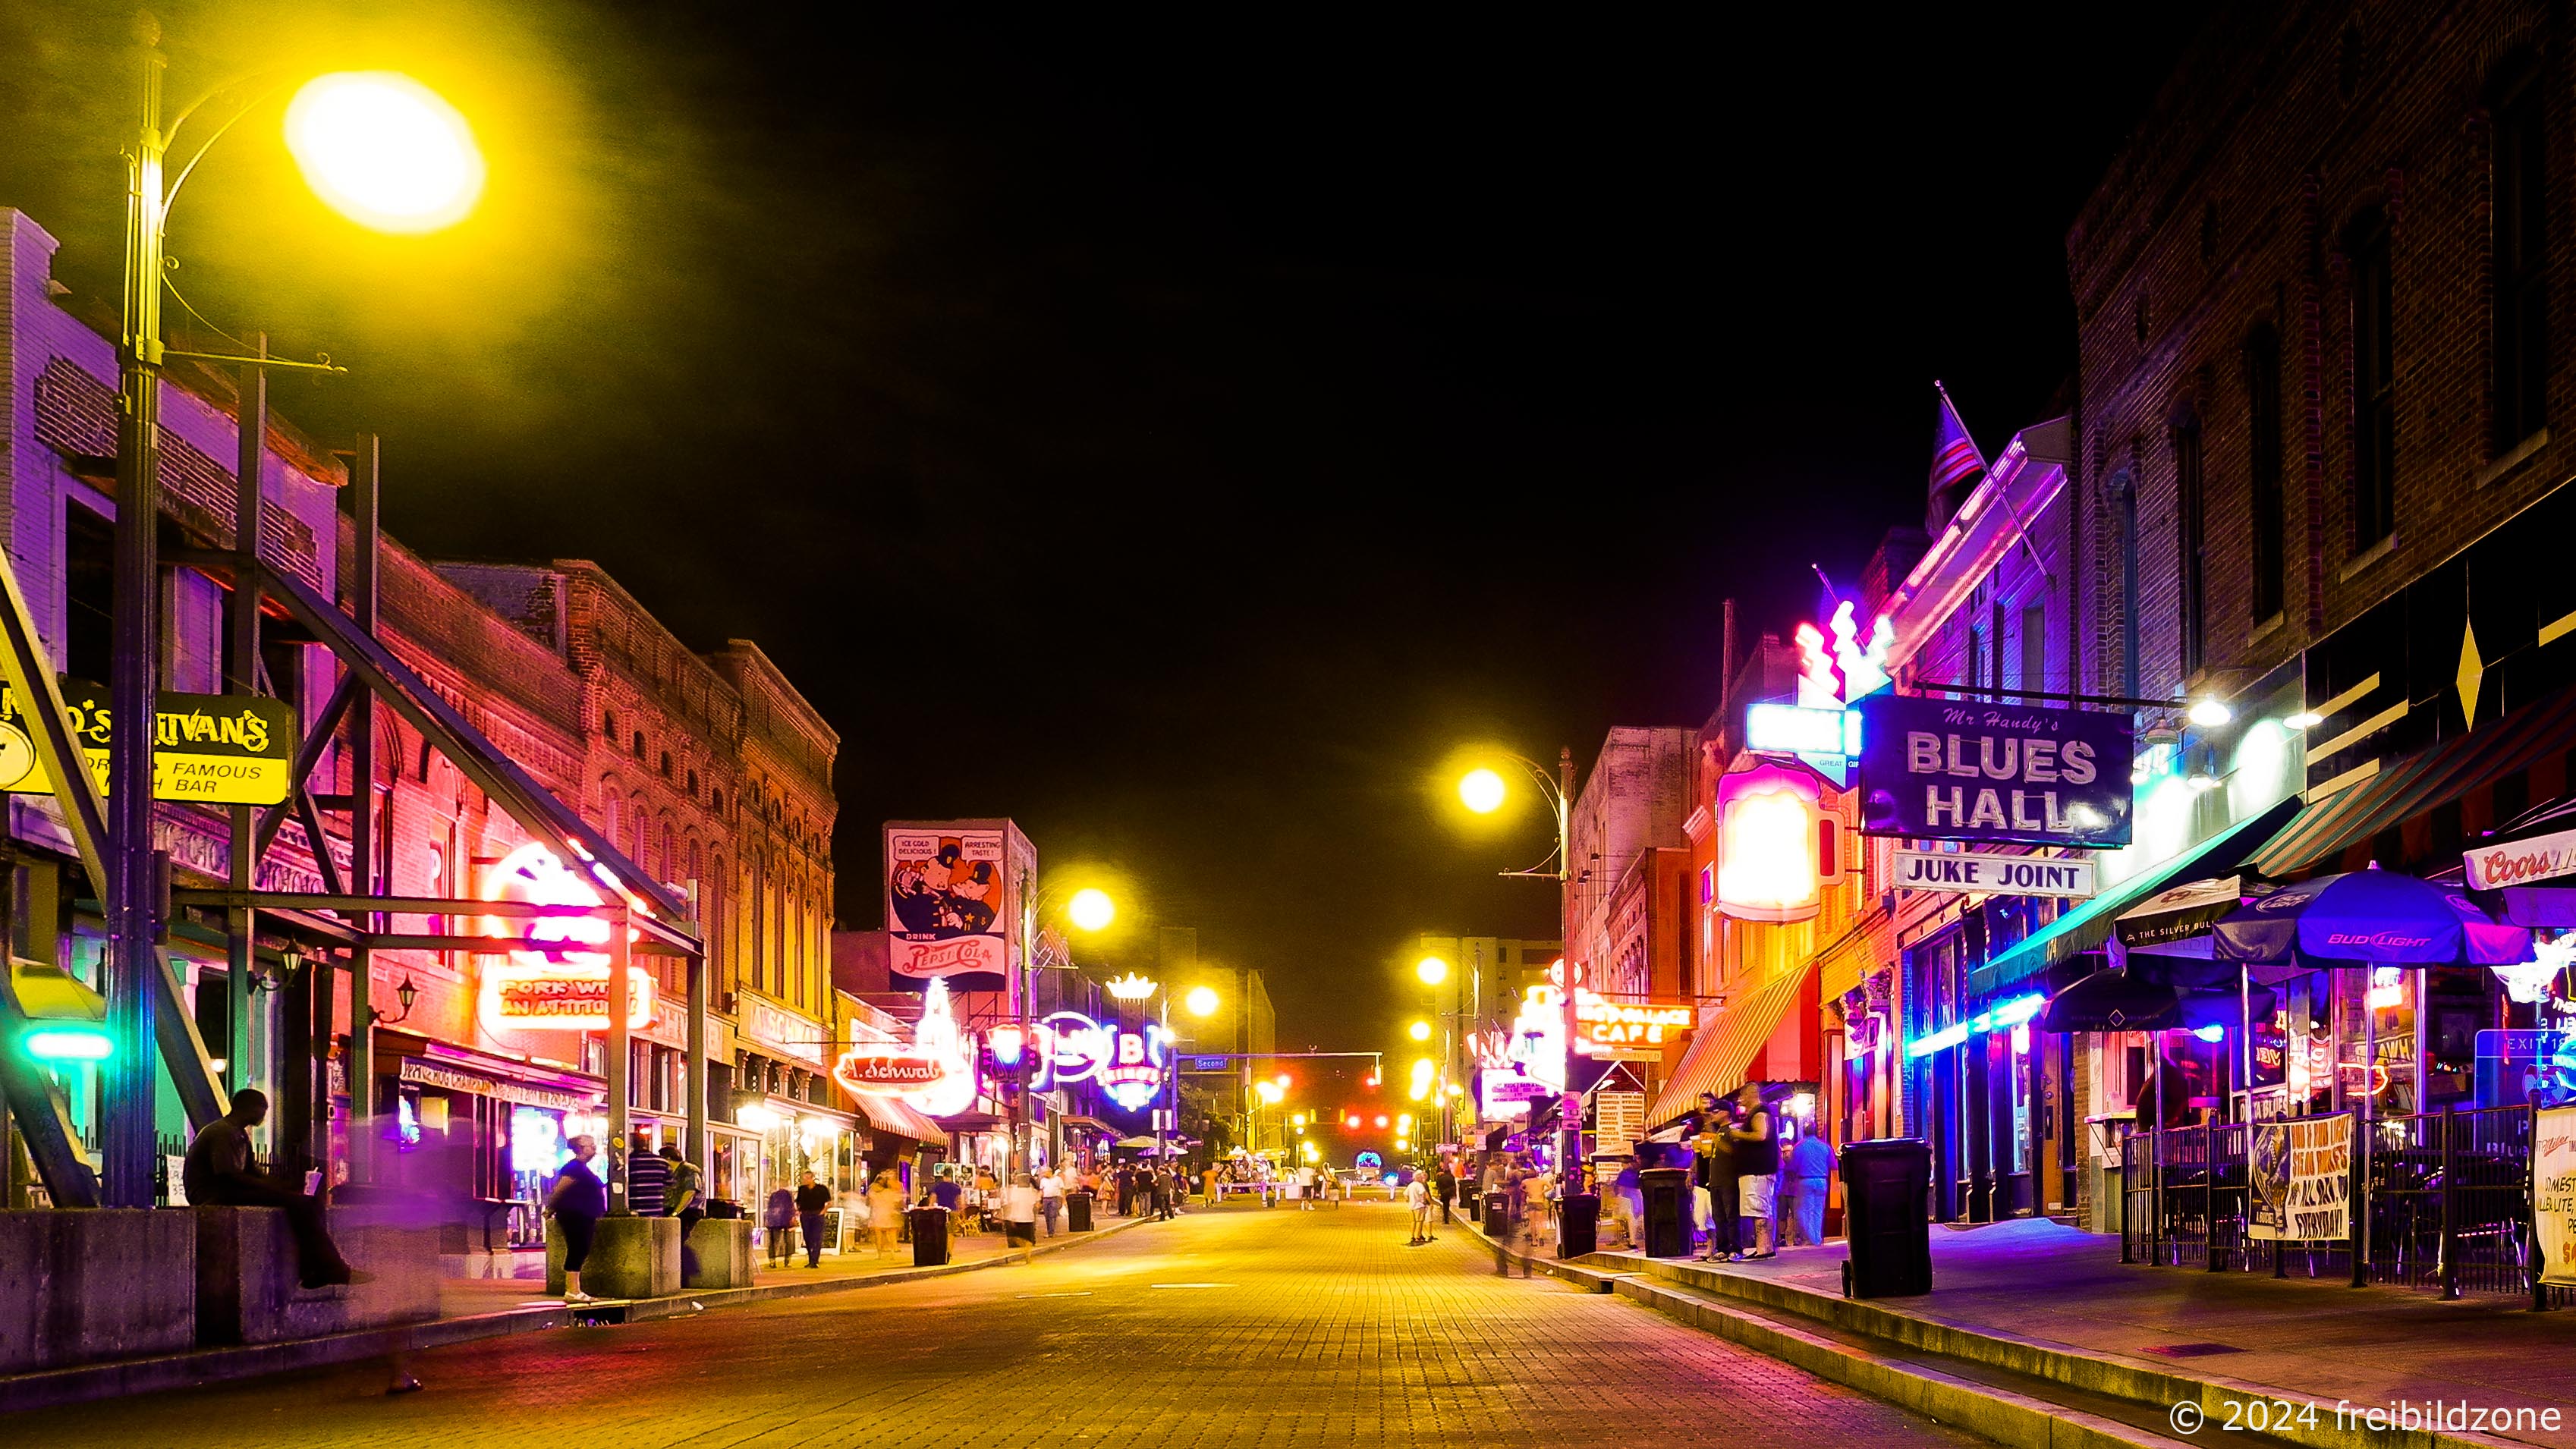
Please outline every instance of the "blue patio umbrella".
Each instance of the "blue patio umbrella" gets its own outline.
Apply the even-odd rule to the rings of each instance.
[[[2300,881],[2242,906],[2212,926],[2212,958],[2246,964],[2255,980],[2271,983],[2307,970],[2348,966],[2509,965],[2533,959],[2532,932],[2492,920],[2459,890],[2440,887],[2401,873],[2373,869]]]

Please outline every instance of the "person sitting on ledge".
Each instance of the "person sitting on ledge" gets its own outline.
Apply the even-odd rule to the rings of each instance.
[[[253,1170],[249,1130],[264,1121],[270,1104],[266,1095],[255,1088],[234,1093],[230,1111],[194,1134],[183,1164],[183,1189],[189,1205],[277,1207],[284,1211],[296,1244],[300,1284],[308,1290],[368,1280],[351,1269],[328,1234],[321,1203],[315,1196],[292,1189]]]

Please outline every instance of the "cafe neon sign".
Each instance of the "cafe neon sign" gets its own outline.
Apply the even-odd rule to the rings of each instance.
[[[477,933],[522,944],[502,947],[509,960],[487,964],[481,972],[478,1010],[487,1030],[611,1031],[608,998],[610,955],[604,948],[610,943],[611,923],[593,916],[530,918],[483,917]],[[511,852],[483,876],[482,899],[551,906],[599,907],[605,903],[590,878],[568,868],[546,847],[533,841]],[[655,1002],[655,977],[651,969],[628,965],[627,1030],[642,1030],[650,1026]]]
[[[1697,1017],[1691,1004],[1676,1002],[1616,1002],[1580,986],[1576,991],[1577,1052],[1586,1056],[1628,1053],[1652,1054],[1640,1049],[1658,1049],[1665,1045],[1668,1032],[1691,1029]]]

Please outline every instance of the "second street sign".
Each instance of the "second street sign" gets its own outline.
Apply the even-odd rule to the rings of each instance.
[[[2095,893],[2095,864],[2092,860],[2041,856],[1950,853],[1899,848],[1894,852],[1892,881],[1898,888],[2033,896],[2088,897]]]

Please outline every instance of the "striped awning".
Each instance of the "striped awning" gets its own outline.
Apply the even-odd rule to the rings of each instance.
[[[851,1097],[875,1130],[933,1145],[946,1143],[949,1133],[940,1124],[895,1097],[850,1093]]]
[[[2077,906],[1970,972],[1969,992],[1976,997],[2034,976],[2049,967],[2104,944],[2121,912],[2175,885],[2235,873],[2248,855],[2303,813],[2295,797],[2278,803],[2158,865],[2148,868]]]
[[[1713,1024],[1699,1031],[1649,1113],[1649,1122],[1660,1127],[1694,1109],[1702,1093],[1729,1094],[1744,1085],[1747,1070],[1786,1018],[1816,968],[1812,958],[1778,976],[1739,1001],[1729,1001]]]
[[[2576,689],[2566,689],[2487,726],[2430,747],[2310,805],[2250,862],[2262,874],[2278,877],[2333,863],[2345,850],[2419,814],[2576,745]]]

